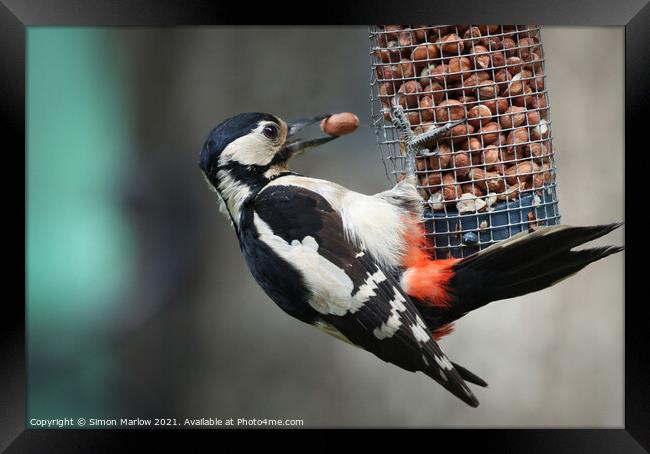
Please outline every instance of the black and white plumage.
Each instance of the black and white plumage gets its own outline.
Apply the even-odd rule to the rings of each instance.
[[[468,312],[503,296],[487,281],[483,261],[491,270],[508,256],[507,240],[494,255],[487,250],[468,261],[445,262],[444,269],[432,260],[423,267],[405,268],[405,258],[415,245],[409,243],[414,236],[412,220],[421,218],[420,198],[411,179],[406,179],[390,190],[371,196],[348,190],[332,182],[300,176],[288,170],[287,161],[305,148],[325,143],[335,137],[303,141],[294,140],[295,134],[307,125],[320,120],[325,116],[288,123],[270,114],[250,113],[236,116],[215,127],[205,142],[200,159],[200,166],[209,182],[218,194],[222,210],[231,220],[250,271],[269,297],[285,312],[338,338],[360,347],[408,371],[422,371],[472,407],[479,403],[464,380],[486,387],[484,381],[464,368],[451,362],[441,350],[432,333]],[[450,304],[434,306],[412,296],[418,279],[438,278],[444,275],[454,279],[450,287],[443,286]],[[567,268],[538,281],[529,275],[510,276],[510,296],[542,288],[577,270]],[[573,257],[570,248],[583,242],[584,234],[575,233],[558,253]],[[593,261],[615,251],[601,251],[589,258]],[[585,266],[588,261],[579,257],[574,265]],[[549,230],[546,238],[553,238],[556,232]],[[478,297],[484,289],[490,298]]]
[[[372,352],[382,359],[410,371],[424,371],[472,406],[477,405],[477,401],[430,334],[426,325],[410,298],[406,295],[390,272],[381,266],[366,249],[346,239],[341,215],[321,195],[300,185],[300,178],[288,178],[286,183],[280,179],[269,185],[254,199],[251,210],[244,213],[241,227],[246,229],[245,238],[241,238],[242,248],[250,269],[264,290],[288,313],[316,326],[321,326],[354,344]],[[280,261],[284,261],[283,268],[295,267],[301,276],[289,286],[301,289],[301,298],[287,300],[285,291],[278,294],[277,280],[286,277],[269,275],[269,269]],[[266,260],[258,255],[259,249],[275,255],[272,260]]]

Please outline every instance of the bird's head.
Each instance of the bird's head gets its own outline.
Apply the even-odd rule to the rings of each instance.
[[[330,115],[324,115],[287,122],[271,114],[259,113],[243,113],[223,121],[210,132],[201,151],[199,165],[209,183],[219,194],[233,221],[238,222],[242,203],[250,196],[270,181],[288,170],[289,159],[307,148],[326,143],[337,137],[332,136],[308,140],[297,139],[296,135],[306,126],[316,123]]]

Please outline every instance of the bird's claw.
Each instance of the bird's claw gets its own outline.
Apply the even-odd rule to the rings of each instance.
[[[390,110],[391,119],[396,128],[399,130],[406,149],[407,154],[414,156],[430,157],[439,155],[438,151],[430,151],[424,144],[447,133],[454,127],[464,122],[464,120],[451,121],[440,127],[432,128],[425,132],[417,135],[412,134],[410,123],[406,117],[403,107],[399,103],[401,95],[397,94],[393,100],[393,104]]]

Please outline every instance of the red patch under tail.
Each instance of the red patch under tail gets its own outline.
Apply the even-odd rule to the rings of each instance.
[[[433,306],[448,307],[451,299],[449,292],[449,282],[453,275],[452,268],[460,259],[452,259],[434,260],[427,250],[429,245],[422,226],[414,223],[406,235],[406,241],[408,245],[408,249],[402,261],[405,270],[402,281],[402,285],[407,294]]]
[[[436,341],[440,340],[442,337],[447,335],[453,332],[454,328],[454,326],[453,321],[452,323],[448,323],[432,331],[433,336]]]

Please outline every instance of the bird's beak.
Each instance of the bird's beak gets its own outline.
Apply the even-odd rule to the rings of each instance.
[[[304,118],[292,121],[287,123],[288,129],[286,141],[283,150],[288,156],[292,156],[301,152],[308,148],[310,148],[324,144],[338,137],[339,136],[331,136],[308,140],[302,140],[297,138],[298,133],[307,126],[317,123],[331,116],[333,114],[325,114],[310,118]]]

